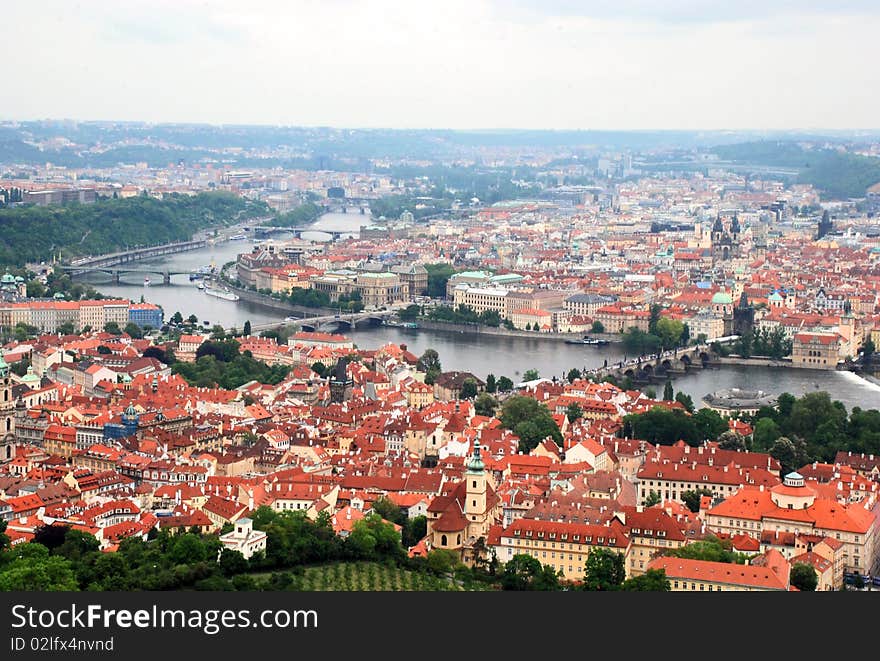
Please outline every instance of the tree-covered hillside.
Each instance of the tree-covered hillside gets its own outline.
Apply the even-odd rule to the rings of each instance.
[[[172,194],[160,200],[145,196],[122,199],[100,200],[92,204],[73,204],[62,206],[31,206],[0,209],[0,263],[18,265],[28,261],[48,260],[60,251],[65,259],[77,256],[103,254],[139,245],[144,246],[190,239],[194,232],[212,226],[223,226],[249,218],[269,214],[264,204],[243,199],[231,193],[213,192],[193,196]]]

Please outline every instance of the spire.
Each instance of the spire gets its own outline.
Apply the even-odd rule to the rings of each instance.
[[[481,447],[478,439],[474,441],[473,453],[467,464],[467,473],[472,474],[479,474],[483,472],[484,468],[484,464],[481,458]]]
[[[5,378],[9,376],[9,370],[10,372],[9,366],[6,362],[4,356],[4,352],[2,348],[0,348],[0,378]]]

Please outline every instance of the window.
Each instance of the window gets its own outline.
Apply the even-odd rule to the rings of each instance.
[[[447,538],[447,536],[446,535],[442,535],[441,538],[441,546],[445,546],[448,545]]]

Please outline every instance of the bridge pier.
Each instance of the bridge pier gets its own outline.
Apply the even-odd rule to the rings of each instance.
[[[116,269],[117,270],[113,270],[113,282],[116,286],[120,284],[120,270]]]
[[[167,270],[163,272],[163,285],[170,285],[171,283],[171,277],[169,271],[168,272]]]

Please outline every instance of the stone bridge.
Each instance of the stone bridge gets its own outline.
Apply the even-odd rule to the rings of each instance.
[[[610,375],[620,382],[628,377],[635,383],[663,382],[668,378],[687,373],[692,370],[718,367],[720,363],[716,354],[706,345],[696,345],[642,358],[630,359],[623,363],[610,363],[605,367],[601,367],[587,372],[587,376],[598,377],[600,381]]]

